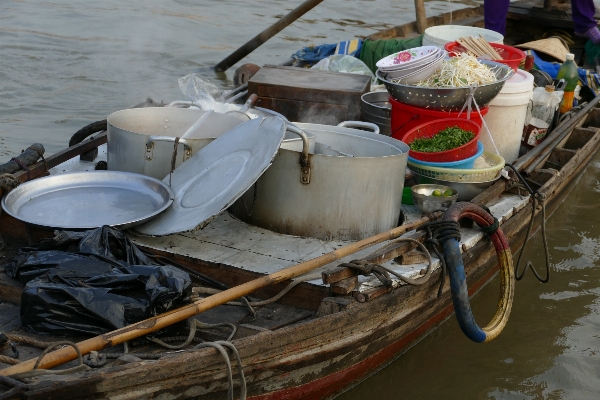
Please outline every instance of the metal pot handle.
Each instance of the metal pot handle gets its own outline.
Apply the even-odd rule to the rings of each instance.
[[[145,159],[148,161],[152,160],[153,156],[154,142],[162,141],[175,142],[176,137],[166,136],[161,136],[158,135],[154,136],[148,136],[146,143],[146,155]],[[179,139],[178,142],[183,144],[185,153],[184,154],[184,161],[190,158],[192,154],[192,149],[190,144],[187,139]]]
[[[302,184],[309,184],[310,182],[311,171],[309,149],[309,144],[308,137],[305,132],[296,126],[290,123],[286,123],[286,130],[291,132],[300,136],[303,142],[303,148],[300,157],[301,176],[300,180]]]
[[[357,128],[364,128],[368,129],[372,131],[376,134],[380,134],[380,130],[378,126],[374,124],[369,122],[357,121],[344,121],[346,122],[342,122],[337,125],[338,127]]]

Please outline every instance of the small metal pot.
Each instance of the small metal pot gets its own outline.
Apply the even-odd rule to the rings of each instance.
[[[302,152],[288,148],[284,143],[275,157],[272,164],[251,189],[244,194],[232,207],[233,214],[244,221],[279,233],[320,238],[326,240],[359,240],[396,227],[399,221],[408,150],[408,146],[401,141],[376,133],[379,129],[375,125],[362,122],[352,122],[335,126],[295,123],[296,127],[315,139],[314,150],[307,151],[310,147],[307,139],[303,139],[306,143]],[[374,132],[359,130],[350,127],[370,127]]]
[[[362,104],[362,120],[376,124],[380,129],[382,135],[391,136],[391,105],[389,101],[389,93],[386,91],[375,91],[366,93],[361,96]]]
[[[176,167],[220,135],[244,121],[232,116],[195,109],[166,107],[152,107],[122,110],[108,115],[107,146],[107,162],[109,170],[123,171],[137,173],[163,180],[171,171],[174,154],[176,155],[174,166]],[[176,153],[174,149],[174,140],[184,135],[192,125],[199,122],[200,117],[206,115],[197,129],[189,137],[180,140]]]

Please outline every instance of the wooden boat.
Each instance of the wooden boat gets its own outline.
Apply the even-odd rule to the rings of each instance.
[[[371,279],[363,280],[360,288],[344,295],[344,287],[324,284],[316,280],[299,284],[276,302],[260,308],[254,321],[245,321],[247,309],[234,306],[222,305],[198,317],[206,322],[233,322],[239,325],[238,333],[231,342],[239,352],[250,398],[261,399],[313,399],[334,397],[385,366],[419,341],[453,313],[449,283],[444,284],[441,296],[437,297],[441,269],[437,267],[432,278],[421,286],[398,285],[393,291]],[[228,374],[221,355],[212,347],[164,355],[158,360],[123,361],[86,372],[61,375],[43,375],[20,381],[8,377],[0,369],[0,399],[17,398],[37,399],[58,398],[109,398],[128,399],[225,398],[228,387]],[[561,125],[535,150],[520,158],[515,164],[540,195],[548,218],[565,198],[600,146],[600,108],[596,107],[599,98],[595,98]],[[220,229],[229,231],[227,243],[212,242],[202,235],[182,234],[155,239],[133,238],[138,245],[156,254],[169,257],[188,269],[211,277],[229,286],[235,286],[264,275],[265,271],[251,268],[252,262],[281,268],[291,264],[293,259],[268,261],[278,257],[256,243],[250,250],[234,244],[256,235],[268,235],[268,231],[250,227],[236,236],[231,224],[238,228],[243,224],[229,220],[226,214],[212,222]],[[472,201],[477,204],[486,205],[498,219],[514,253],[525,241],[533,205],[531,199],[515,193],[516,181],[501,179]],[[469,293],[473,295],[496,275],[499,266],[494,247],[479,231],[462,230],[462,248]],[[18,309],[22,287],[2,272],[0,276],[0,330],[6,333],[19,333]],[[106,143],[106,134],[102,135],[69,148],[33,166],[29,174],[34,177],[43,175],[47,167],[74,168],[82,163],[75,157]],[[0,233],[6,242],[7,257],[28,240],[33,241],[52,234],[29,227],[3,213],[0,217]],[[361,258],[381,265],[405,253],[409,246],[391,241],[381,248],[373,247],[350,258]],[[482,8],[460,10],[452,14],[452,23],[482,24]],[[372,38],[405,37],[416,34],[417,22],[397,27],[375,34]],[[513,24],[539,14],[528,5],[516,4],[509,15]],[[285,288],[287,281],[260,289],[252,294],[255,298],[270,298]],[[237,257],[208,257],[206,248],[235,248]],[[226,339],[228,332],[209,330],[199,334],[207,340]],[[21,347],[22,358],[38,356],[42,351],[34,347]],[[130,354],[164,351],[144,343]],[[450,23],[450,14],[428,19],[428,25]],[[550,12],[540,24],[559,21],[553,26],[569,26],[563,19],[555,20]],[[543,207],[536,207],[534,225],[539,226],[542,219]],[[308,246],[306,252],[321,255],[322,249]],[[403,271],[408,275],[420,274],[408,265]],[[27,173],[21,172],[15,176],[22,181],[27,180]],[[288,243],[299,244],[300,238],[287,237]],[[26,337],[45,340],[49,338],[23,333]],[[422,238],[422,233],[411,232],[408,236]],[[235,387],[241,385],[234,372]]]

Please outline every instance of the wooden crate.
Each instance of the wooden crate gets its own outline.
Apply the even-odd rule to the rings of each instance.
[[[292,67],[265,65],[248,81],[248,94],[257,94],[258,99],[255,105],[279,112],[291,121],[335,125],[342,121],[361,120],[361,95],[369,91],[371,82],[370,76],[354,74],[323,71]]]

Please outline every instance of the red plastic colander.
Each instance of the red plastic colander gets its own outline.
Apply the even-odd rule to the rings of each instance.
[[[425,152],[410,150],[409,155],[418,160],[433,162],[450,162],[459,161],[471,157],[477,153],[477,144],[480,132],[480,125],[471,120],[460,118],[444,118],[422,124],[414,128],[405,134],[402,141],[409,145],[417,138],[431,138],[443,130],[449,127],[456,127],[471,132],[475,135],[473,139],[467,143],[457,148],[439,152]]]

